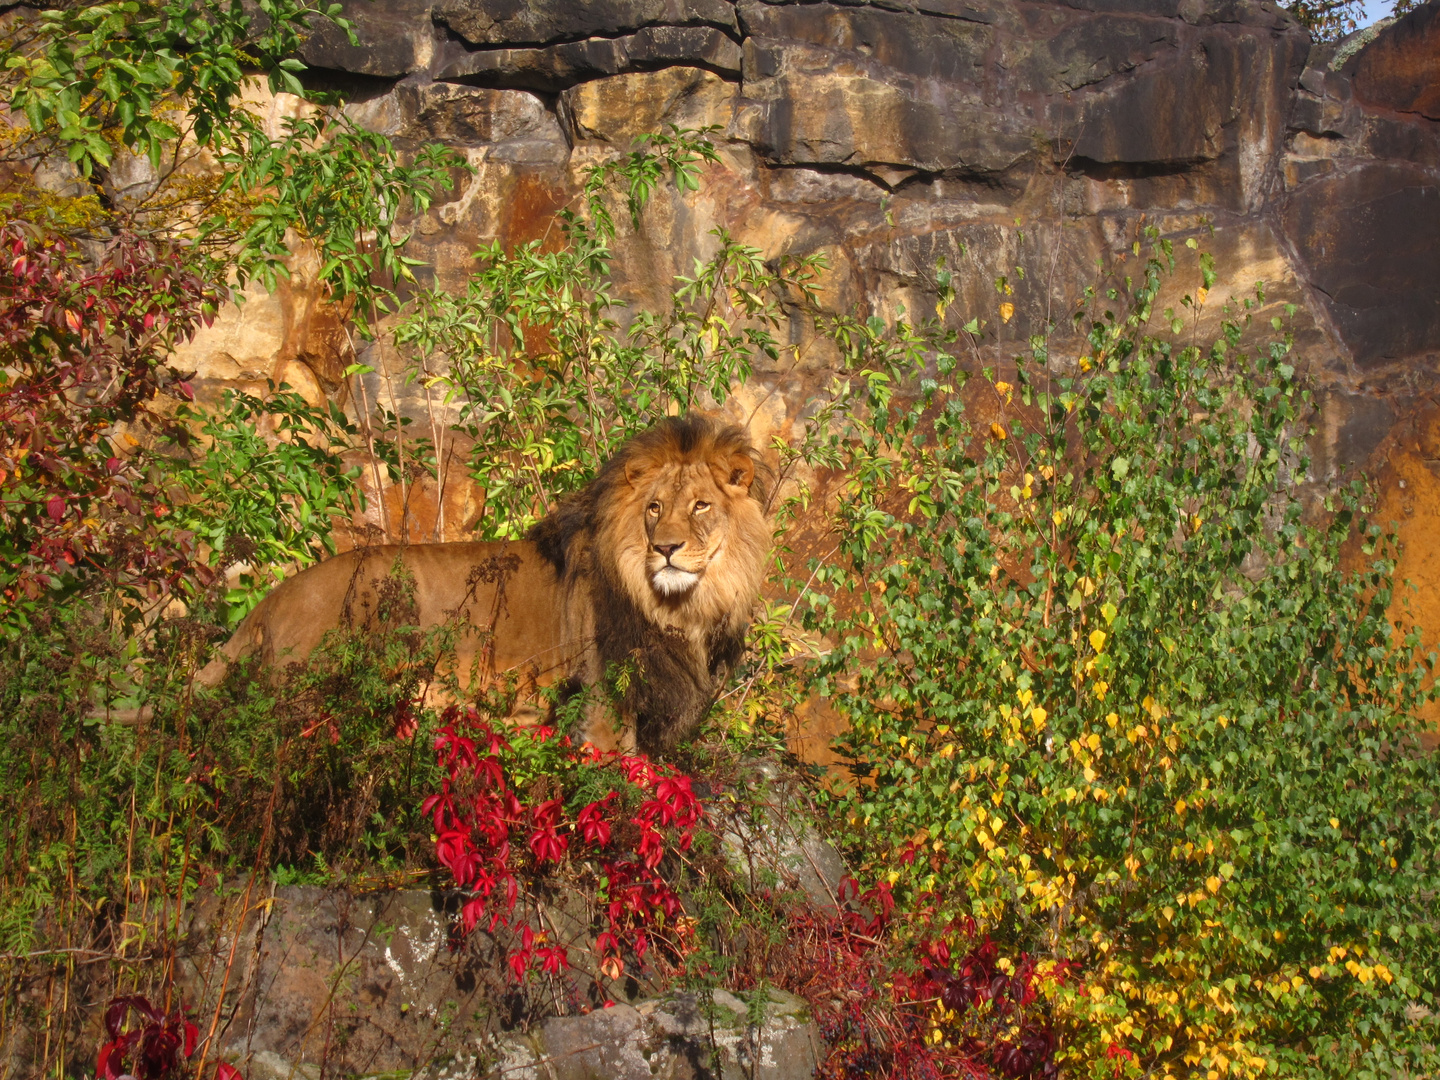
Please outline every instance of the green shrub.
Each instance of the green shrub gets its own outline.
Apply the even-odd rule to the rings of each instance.
[[[1417,745],[1430,663],[1387,619],[1393,567],[1361,522],[1360,490],[1343,489],[1308,516],[1301,498],[1310,400],[1282,338],[1251,354],[1241,347],[1250,315],[1231,311],[1212,345],[1194,343],[1203,289],[1161,319],[1154,304],[1174,265],[1166,240],[1120,286],[1090,296],[1074,318],[1087,355],[1062,359],[1041,333],[1003,375],[989,368],[967,388],[946,354],[918,377],[919,398],[902,403],[864,389],[848,408],[848,439],[833,441],[850,473],[838,512],[843,566],[817,569],[810,620],[837,644],[822,664],[823,684],[851,725],[840,741],[859,779],[833,801],[874,874],[888,875],[902,904],[972,917],[1019,961],[1021,953],[1078,964],[1082,977],[1053,991],[1050,1006],[1064,1034],[1057,1060],[1071,1074],[1416,1076],[1436,1068],[1437,904],[1437,761]],[[910,373],[853,350],[852,367],[897,381]],[[936,1039],[960,1032],[965,1019],[936,1006]],[[1363,570],[1347,572],[1347,542]]]
[[[442,288],[422,291],[394,334],[395,344],[425,385],[440,387],[458,410],[458,421],[443,432],[436,426],[420,453],[434,462],[438,444],[466,447],[470,475],[486,491],[485,511],[475,530],[484,539],[522,536],[559,496],[583,486],[622,443],[668,414],[718,406],[748,377],[756,354],[778,357],[785,299],[807,299],[822,258],[780,258],[772,269],[757,250],[716,229],[712,254],[695,262],[693,275],[677,277],[669,310],[632,309],[622,323],[609,278],[616,228],[607,200],[623,189],[629,218],[637,227],[654,188],[668,171],[681,191],[698,187],[698,163],[717,160],[708,132],[673,128],[668,134],[641,137],[631,154],[588,168],[576,212],[564,211],[559,220],[561,244],[538,239],[508,252],[497,243],[482,250],[463,294]]]

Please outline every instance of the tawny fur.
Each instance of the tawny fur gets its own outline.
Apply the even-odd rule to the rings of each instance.
[[[539,685],[561,680],[573,694],[611,674],[621,674],[621,733],[609,732],[596,711],[585,734],[604,747],[617,744],[661,754],[691,736],[738,661],[762,579],[770,540],[755,452],[741,428],[693,415],[667,419],[623,446],[589,486],[568,497],[521,542],[385,546],[332,558],[281,583],[246,619],[199,679],[213,685],[223,678],[227,665],[253,653],[269,663],[304,659],[335,627],[366,627],[378,606],[378,587],[398,560],[415,581],[414,624],[424,628],[455,619],[472,630],[458,644],[456,668],[465,680],[515,672]]]

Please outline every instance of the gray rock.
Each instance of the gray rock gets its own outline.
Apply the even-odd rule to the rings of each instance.
[[[803,1000],[772,989],[752,1003],[720,989],[704,995],[677,995],[632,1006],[620,1004],[582,1016],[551,1019],[528,1037],[512,1036],[501,1042],[500,1059],[487,1075],[495,1080],[748,1080],[803,1080],[814,1075],[822,1054],[822,1042]]]
[[[382,4],[365,0],[346,0],[342,15],[352,22],[357,41],[353,46],[345,33],[329,20],[315,19],[308,37],[300,49],[300,59],[313,67],[387,78],[399,78],[428,67],[433,52],[435,32],[432,22],[430,0],[386,0]]]
[[[766,763],[757,768],[757,782],[742,803],[724,798],[707,802],[707,812],[722,825],[722,847],[730,865],[752,888],[776,885],[798,887],[815,906],[835,908],[839,902],[840,884],[848,871],[838,851],[820,836],[803,803],[774,766]]]

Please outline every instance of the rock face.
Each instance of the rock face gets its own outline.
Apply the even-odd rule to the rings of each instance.
[[[775,990],[765,991],[758,1000],[745,1001],[721,989],[705,996],[685,995],[641,1003],[637,1006],[617,1005],[582,1016],[552,1019],[530,1037],[506,1039],[500,1046],[500,1059],[487,1076],[500,1080],[650,1080],[658,1076],[680,1080],[802,1080],[813,1075],[821,1059],[822,1043],[801,999]],[[435,1069],[432,1080],[444,1080],[450,1073]]]
[[[553,1017],[525,1032],[511,1030],[524,1010],[523,997],[503,982],[504,963],[471,947],[456,948],[442,898],[425,891],[401,890],[358,896],[339,890],[292,886],[279,888],[253,908],[235,940],[239,895],[202,897],[192,912],[179,970],[182,999],[211,1011],[219,993],[236,1009],[219,1035],[218,1056],[241,1067],[250,1080],[305,1080],[316,1076],[414,1076],[419,1080],[640,1080],[807,1080],[820,1062],[822,1042],[802,1000],[775,990],[742,999],[723,990],[637,1001]]]
[[[823,252],[831,263],[820,296],[829,311],[931,311],[937,259],[957,273],[953,321],[993,314],[995,277],[1026,267],[1003,338],[1014,343],[1093,281],[1095,260],[1123,253],[1146,225],[1177,242],[1194,237],[1213,253],[1222,280],[1202,312],[1201,332],[1214,327],[1224,301],[1266,282],[1257,327],[1293,304],[1297,356],[1316,378],[1325,409],[1311,480],[1322,489],[1359,466],[1389,476],[1385,463],[1420,454],[1408,435],[1434,395],[1440,342],[1440,0],[1338,47],[1317,45],[1280,9],[1257,0],[841,0],[826,3],[738,0],[349,0],[360,44],[321,28],[303,51],[326,85],[350,86],[354,117],[410,148],[434,139],[459,149],[476,169],[450,200],[417,219],[413,253],[429,261],[440,284],[459,287],[480,244],[536,238],[575,194],[580,170],[666,124],[714,128],[720,156],[697,193],[660,192],[638,233],[623,235],[616,260],[618,294],[655,304],[722,227],[771,256]],[[286,367],[326,394],[350,359],[325,328],[325,312],[291,298],[270,318],[252,301],[243,359],[209,336],[195,345],[203,390]],[[759,441],[790,430],[835,358],[797,317],[782,362],[760,366],[740,402],[765,405],[753,421]],[[358,358],[376,368],[364,392],[419,415],[418,384],[403,384],[392,357],[372,348]],[[1440,540],[1414,536],[1400,570],[1440,598]],[[446,535],[461,536],[468,513],[446,505]],[[431,536],[433,521],[412,524],[413,536]],[[1421,621],[1440,628],[1440,601]],[[416,506],[434,506],[419,484]]]

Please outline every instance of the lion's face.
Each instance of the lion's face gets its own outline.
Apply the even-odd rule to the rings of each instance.
[[[750,492],[756,469],[750,454],[717,449],[704,455],[656,453],[627,462],[623,493],[610,508],[609,535],[616,569],[627,590],[655,622],[665,625],[703,626],[714,621],[748,620],[749,606],[757,592],[770,533],[762,509]]]
[[[723,547],[724,539],[733,526],[731,500],[706,464],[667,465],[637,486],[637,495],[644,506],[643,521],[647,542],[645,570],[652,587],[662,597],[680,596],[695,588]]]

